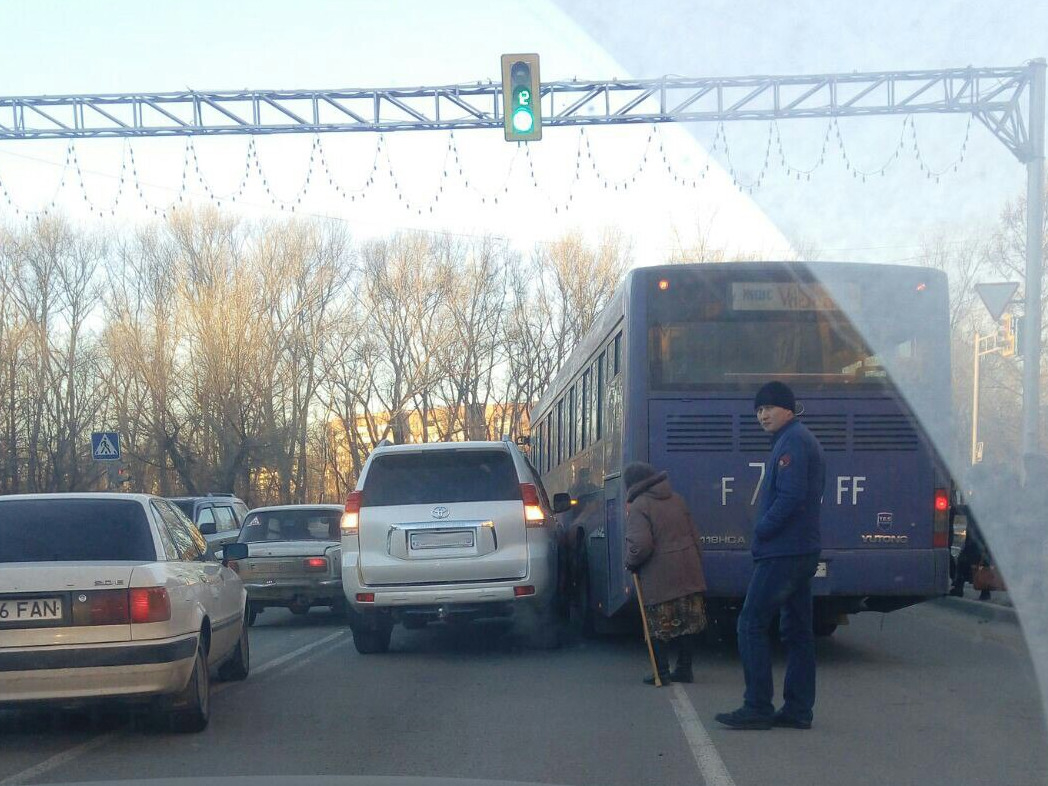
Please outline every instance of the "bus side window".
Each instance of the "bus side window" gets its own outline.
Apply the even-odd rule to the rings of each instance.
[[[598,392],[597,387],[598,371],[597,364],[595,361],[591,366],[589,373],[590,383],[588,401],[588,425],[589,443],[595,443],[599,437],[599,432],[597,426],[597,404]]]
[[[556,423],[556,430],[557,434],[556,445],[556,465],[559,466],[563,459],[564,431],[564,420],[563,415],[564,403],[563,399],[557,402],[556,409],[557,416]]]
[[[603,434],[604,399],[606,354],[603,351],[598,358],[597,366],[596,403],[596,419],[595,434],[598,441],[602,438]]]
[[[582,379],[581,396],[581,415],[579,449],[581,450],[588,446],[590,439],[591,431],[589,427],[589,418],[591,411],[590,399],[592,391],[592,384],[590,371],[588,370],[583,373]]]
[[[575,454],[576,438],[575,433],[578,420],[576,409],[576,391],[574,385],[569,389],[568,404],[569,415],[568,432],[568,438],[566,448],[566,457],[569,458]]]
[[[617,376],[621,370],[621,345],[622,333],[620,332],[615,336],[613,346],[613,353],[614,361],[613,366],[614,376]]]
[[[543,463],[544,472],[548,472],[551,468],[551,453],[553,437],[552,424],[552,413],[546,416],[545,423],[545,432],[546,438],[543,444],[543,454],[540,459]]]

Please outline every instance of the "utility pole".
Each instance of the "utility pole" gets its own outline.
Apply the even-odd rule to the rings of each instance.
[[[1025,282],[1025,333],[1023,387],[1022,446],[1024,454],[1039,451],[1040,411],[1041,321],[1041,289],[1043,262],[1043,241],[1045,170],[1045,92],[1046,60],[1038,59],[1029,64],[1031,75],[1029,102],[1029,153],[1025,161],[1027,169],[1027,228]]]

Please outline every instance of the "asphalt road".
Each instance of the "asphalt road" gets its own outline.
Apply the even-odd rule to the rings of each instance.
[[[196,736],[142,730],[124,714],[0,715],[0,785],[215,775],[416,775],[565,784],[756,786],[760,784],[930,784],[1018,786],[1048,782],[1048,739],[1031,666],[1015,622],[980,619],[945,605],[928,605],[887,615],[862,614],[819,645],[819,691],[815,729],[742,732],[719,728],[712,716],[740,704],[741,676],[737,656],[727,647],[710,647],[699,653],[695,684],[655,689],[639,683],[648,663],[641,639],[575,640],[556,653],[521,649],[500,625],[395,632],[389,655],[358,656],[347,628],[321,609],[304,618],[269,609],[252,630],[252,673],[246,682],[216,685],[210,728]]]

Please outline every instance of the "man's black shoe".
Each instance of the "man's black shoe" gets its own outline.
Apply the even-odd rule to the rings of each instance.
[[[734,729],[745,730],[767,730],[772,728],[773,722],[772,716],[758,714],[746,708],[741,708],[731,713],[722,713],[715,716],[715,720],[724,725]]]
[[[771,720],[774,726],[779,727],[799,729],[805,730],[810,729],[812,725],[810,721],[803,721],[785,714],[781,711],[777,711]]]
[[[672,682],[687,683],[693,683],[694,681],[693,673],[691,669],[678,669],[673,670],[669,675]]]
[[[952,587],[949,592],[949,596],[954,597],[964,597],[964,593],[963,588],[957,587]]]

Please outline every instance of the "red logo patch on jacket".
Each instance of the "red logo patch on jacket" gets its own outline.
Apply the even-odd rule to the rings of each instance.
[[[780,457],[778,464],[779,468],[782,469],[787,468],[790,464],[792,460],[790,454],[785,454]]]

